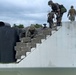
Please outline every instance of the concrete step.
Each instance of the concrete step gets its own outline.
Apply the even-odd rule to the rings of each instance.
[[[45,35],[41,34],[37,34],[39,35],[36,35],[37,40],[38,38],[41,39],[45,39]]]
[[[34,42],[29,42],[31,43],[27,43],[27,47],[33,48],[34,46],[36,49],[36,43]]]
[[[16,53],[16,57],[17,59],[21,59],[30,54],[30,52],[35,50],[36,47],[40,46],[41,43],[46,40],[46,38],[50,37],[50,35],[51,35],[55,32],[57,31],[53,31],[49,28],[46,29],[43,29],[40,34],[36,35],[35,38],[31,39],[30,37],[24,37],[20,39],[21,41],[22,42],[17,42],[15,47]],[[23,57],[22,58],[22,56],[23,56]]]
[[[22,41],[20,42],[26,43],[31,42],[31,37],[24,37],[20,39]]]
[[[41,39],[39,38],[33,38],[31,41],[31,43],[36,43],[34,44],[38,43],[41,43]]]
[[[49,27],[48,29],[44,29],[43,32],[44,35],[52,35],[52,31]]]
[[[15,55],[16,59],[21,59],[22,54],[23,55],[26,56],[26,51],[16,51],[16,57]]]
[[[26,52],[31,52],[31,48],[29,47],[21,47],[21,50],[16,51],[16,59],[21,59],[21,56],[24,56],[22,55],[26,56]]]
[[[29,47],[21,47],[21,51],[31,52],[31,48]]]
[[[21,51],[25,50],[26,51],[30,51],[31,47],[25,46],[15,46],[15,50],[17,51]]]
[[[26,56],[28,56],[30,53],[31,52],[26,52]]]
[[[15,48],[15,51],[20,51],[22,49],[20,48],[22,47],[18,46],[13,47]]]
[[[23,47],[21,46],[27,46],[27,43],[19,42],[17,42],[16,45],[17,46]]]

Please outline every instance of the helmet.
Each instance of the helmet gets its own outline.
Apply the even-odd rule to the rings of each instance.
[[[73,5],[70,7],[73,8]]]

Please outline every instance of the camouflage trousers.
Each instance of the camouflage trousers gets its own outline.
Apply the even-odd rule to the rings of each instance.
[[[75,21],[75,15],[70,15],[69,18],[70,21]]]

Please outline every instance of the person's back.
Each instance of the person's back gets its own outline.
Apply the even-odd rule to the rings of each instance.
[[[68,12],[68,15],[66,16],[69,16],[69,20],[74,21],[75,19],[76,11],[72,5],[71,8]]]
[[[33,34],[34,34],[35,30],[35,27],[31,25],[29,29],[30,33]]]
[[[5,63],[11,63],[16,61],[15,57],[16,51],[15,53],[14,46],[15,46],[17,41],[19,41],[19,38],[15,29],[12,28],[7,26],[1,26],[0,29],[0,62]]]
[[[69,11],[69,13],[71,16],[76,14],[76,12],[74,8],[71,8]]]
[[[31,25],[28,30],[27,32],[27,36],[33,38],[34,38],[34,37],[37,33],[37,32],[34,26],[32,25]]]
[[[59,8],[59,4],[57,3],[55,3],[51,0],[48,2],[48,4],[51,8],[53,12],[57,13]]]

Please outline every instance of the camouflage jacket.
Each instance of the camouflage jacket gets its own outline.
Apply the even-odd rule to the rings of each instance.
[[[76,10],[73,8],[71,8],[68,13],[68,16],[71,15],[69,16],[76,15]]]

